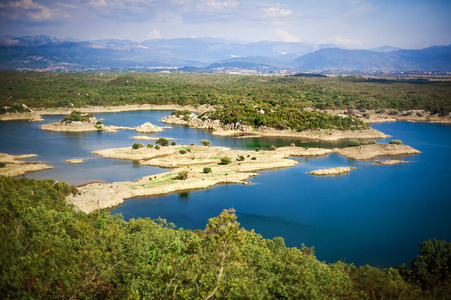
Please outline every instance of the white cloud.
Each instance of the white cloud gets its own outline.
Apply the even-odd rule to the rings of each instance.
[[[61,17],[58,9],[51,9],[45,6],[38,3],[33,2],[33,0],[22,0],[14,2],[10,2],[7,4],[2,6],[1,8],[6,8],[9,10],[6,12],[2,12],[2,15],[8,17],[12,19],[18,19],[25,14],[26,18],[36,21],[45,20],[50,19],[56,17]],[[62,17],[68,17],[66,15]]]
[[[148,39],[161,39],[162,37],[159,31],[155,30],[154,30],[150,32],[147,36]]]
[[[94,7],[97,7],[106,6],[106,4],[105,0],[93,0],[89,2],[89,6],[90,5]]]
[[[281,4],[278,3],[274,5],[263,9],[265,13],[264,16],[265,17],[269,18],[276,17],[285,17],[290,15],[293,14],[293,11],[289,9],[282,8]]]
[[[240,3],[235,0],[226,0],[222,1],[216,0],[203,0],[197,5],[197,9],[198,9],[202,11],[215,11],[228,10],[232,10],[237,8],[239,4]]]
[[[328,40],[331,42],[339,45],[348,46],[362,45],[364,43],[359,40],[348,39],[340,36],[335,36]]]
[[[285,42],[301,42],[300,38],[283,30],[279,29],[278,28],[275,32],[276,36],[281,40]]]

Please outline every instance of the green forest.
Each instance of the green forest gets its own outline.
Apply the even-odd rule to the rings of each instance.
[[[315,256],[313,247],[292,248],[286,247],[283,238],[265,239],[257,233],[241,228],[233,209],[225,210],[218,216],[210,219],[204,230],[185,230],[163,220],[139,219],[124,220],[122,216],[103,211],[86,214],[65,203],[65,196],[78,193],[75,187],[51,180],[14,179],[1,176],[0,181],[1,185],[0,208],[1,215],[0,232],[2,239],[0,246],[0,293],[3,299],[450,299],[451,244],[444,241],[433,240],[421,243],[418,256],[412,259],[409,268],[405,265],[394,268],[382,269],[366,265],[358,267],[341,262],[327,263],[319,261]]]
[[[415,109],[419,109],[442,115],[448,114],[451,110],[451,81],[428,81],[374,80],[355,76],[333,77],[302,77],[288,76],[282,77],[175,73],[50,73],[0,71],[0,107],[11,107],[24,104],[30,107],[73,107],[134,104],[162,104],[197,105],[208,104],[226,109],[234,105],[247,106],[259,106],[292,109],[314,108],[319,109],[376,109],[387,109],[397,112]]]

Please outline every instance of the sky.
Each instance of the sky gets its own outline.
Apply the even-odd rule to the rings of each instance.
[[[0,0],[0,35],[22,36],[43,34],[59,38],[72,38],[82,40],[113,39],[127,39],[139,42],[150,39],[158,39],[200,37],[211,37],[233,39],[252,42],[257,41],[270,41],[303,42],[318,44],[334,44],[349,48],[365,49],[385,45],[408,49],[418,49],[436,45],[451,45],[451,0],[282,0],[276,1],[254,0]]]

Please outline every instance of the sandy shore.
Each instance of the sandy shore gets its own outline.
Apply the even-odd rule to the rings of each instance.
[[[318,176],[338,175],[349,173],[350,173],[351,170],[355,170],[357,168],[353,167],[345,166],[347,167],[338,167],[323,169],[316,170],[309,172],[308,173],[308,174]]]
[[[156,137],[140,136],[133,136],[132,139],[139,140],[146,140],[155,141],[159,139],[161,137]],[[164,139],[170,140],[174,140],[174,138],[166,138]]]
[[[409,161],[397,160],[391,160],[381,161],[377,160],[372,162],[373,165],[393,165],[398,164],[409,163]]]
[[[194,119],[189,121],[184,120],[183,117],[169,116],[162,118],[161,122],[170,124],[183,125],[188,126],[192,128],[209,129],[213,130],[212,134],[220,136],[228,136],[240,138],[267,137],[280,137],[297,138],[313,140],[332,141],[336,141],[342,139],[350,139],[354,138],[359,139],[383,139],[390,136],[372,128],[365,130],[342,131],[340,130],[308,130],[300,132],[296,132],[289,130],[279,130],[271,128],[262,128],[254,129],[248,126],[242,126],[241,129],[223,129],[230,126],[222,126],[220,122],[208,120],[204,121],[198,119]]]
[[[28,112],[26,113],[10,113],[0,114],[0,121],[10,121],[17,120],[36,121],[44,121],[44,120],[39,113],[32,112]]]
[[[34,154],[21,155],[17,156],[0,153],[0,162],[4,163],[6,167],[0,168],[0,175],[6,176],[10,176],[12,177],[22,175],[29,172],[39,171],[48,169],[52,169],[54,167],[38,162],[25,162],[20,160],[23,159],[30,158],[38,156]]]
[[[421,152],[411,147],[406,145],[388,144],[374,144],[370,145],[365,145],[353,147],[349,147],[340,149],[333,150],[340,155],[353,159],[361,160],[365,160],[380,156],[390,156],[412,154],[417,154],[421,153]]]
[[[311,130],[299,132],[281,131],[273,129],[269,129],[263,132],[258,132],[259,136],[276,137],[282,137],[297,138],[314,140],[331,141],[335,141],[343,139],[383,139],[391,136],[389,136],[377,130],[371,128],[366,130],[343,131],[337,130]]]

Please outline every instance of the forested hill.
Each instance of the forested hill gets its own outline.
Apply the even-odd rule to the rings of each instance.
[[[412,81],[390,80],[377,80],[354,76],[332,77],[308,77],[298,76],[274,77],[209,74],[121,73],[49,73],[0,71],[0,108],[26,105],[30,107],[80,107],[90,105],[159,104],[199,105],[206,104],[225,107],[237,105],[244,107],[260,107],[267,112],[280,110],[312,108],[321,109],[358,109],[389,110],[394,114],[417,109],[445,115],[451,111],[451,81],[440,82],[423,80]]]
[[[285,247],[283,238],[264,239],[258,234],[240,227],[233,210],[225,210],[217,217],[210,219],[205,229],[194,231],[179,229],[163,220],[133,219],[127,222],[121,217],[104,211],[87,214],[75,210],[65,202],[65,196],[71,193],[77,194],[77,190],[64,183],[47,180],[14,179],[1,176],[0,181],[1,185],[0,202],[1,217],[0,222],[0,293],[3,299],[237,299],[431,299],[446,299],[450,292],[451,244],[444,241],[430,241],[420,244],[420,255],[410,263],[410,268],[402,266],[382,270],[368,265],[359,267],[341,262],[329,264],[317,260],[312,248],[305,247],[301,249]]]

